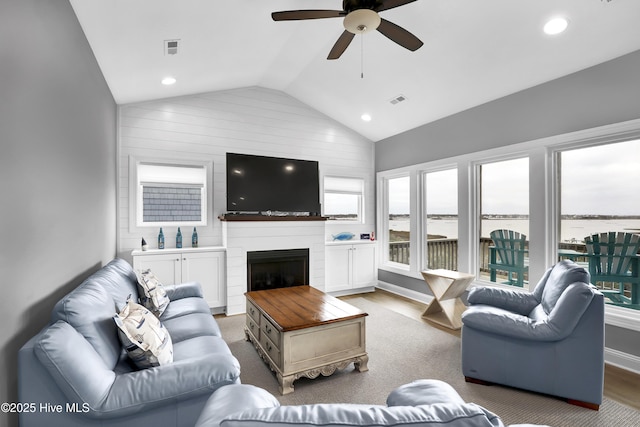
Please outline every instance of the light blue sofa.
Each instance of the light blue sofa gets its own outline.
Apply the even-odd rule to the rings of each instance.
[[[597,410],[602,401],[604,372],[604,296],[591,284],[589,273],[583,268],[569,260],[558,263],[547,271],[532,292],[486,287],[473,288],[468,295],[469,308],[462,314],[462,372],[468,381],[495,383],[565,398],[571,403]]]
[[[20,427],[127,426],[193,426],[211,393],[222,386],[239,382],[240,366],[221,337],[220,330],[202,296],[200,285],[194,282],[165,287],[170,302],[160,319],[170,334],[173,344],[173,363],[143,370],[135,370],[121,346],[113,317],[124,305],[129,295],[135,299],[138,295],[136,276],[130,264],[121,259],[115,259],[91,276],[56,304],[51,315],[51,323],[23,346],[18,354],[19,380],[18,389],[20,402],[34,405],[20,415]]]
[[[499,417],[482,407],[472,403],[465,403],[458,393],[447,383],[437,380],[419,380],[399,387],[391,392],[387,399],[387,405],[343,404],[320,404],[289,406],[280,406],[277,399],[267,391],[251,385],[239,384],[226,386],[219,389],[212,395],[197,422],[195,427],[341,427],[384,426],[459,427],[505,427]],[[518,424],[522,427],[530,424]]]

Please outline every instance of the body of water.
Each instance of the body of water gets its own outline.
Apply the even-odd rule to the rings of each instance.
[[[569,219],[561,221],[561,242],[571,242],[580,243],[588,235],[609,231],[634,232],[640,233],[640,219]],[[529,236],[529,220],[514,218],[488,219],[482,221],[482,236],[488,238],[491,231],[498,229],[510,229]],[[458,220],[451,218],[434,219],[430,217],[427,221],[427,229],[429,234],[446,236],[446,238],[458,239]],[[398,231],[409,231],[409,219],[396,219],[389,222],[390,229]]]

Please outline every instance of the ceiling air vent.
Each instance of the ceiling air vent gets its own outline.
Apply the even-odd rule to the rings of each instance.
[[[164,41],[165,53],[167,55],[174,55],[178,53],[178,44],[179,40],[166,40]]]
[[[395,105],[406,100],[407,98],[403,95],[398,95],[390,100],[389,102],[393,105]]]

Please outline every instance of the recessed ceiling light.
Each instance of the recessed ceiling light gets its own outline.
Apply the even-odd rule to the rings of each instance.
[[[554,35],[559,34],[563,32],[567,29],[568,25],[568,19],[561,17],[557,17],[551,19],[545,24],[543,29],[546,34],[550,35]]]
[[[170,76],[162,79],[161,83],[164,85],[171,85],[175,84],[177,80],[173,77],[171,77]]]
[[[370,115],[366,113],[364,114],[362,114],[361,119],[364,121],[368,122],[372,120],[372,119],[371,115]]]

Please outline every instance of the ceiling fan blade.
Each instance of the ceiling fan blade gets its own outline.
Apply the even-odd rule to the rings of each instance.
[[[377,30],[391,40],[409,50],[414,51],[420,48],[424,43],[411,33],[403,28],[391,22],[381,18],[381,22]]]
[[[316,19],[341,17],[345,15],[344,11],[332,10],[295,10],[291,11],[272,12],[272,19],[275,21],[300,20]]]
[[[391,9],[394,8],[416,1],[417,0],[383,0],[381,6],[375,9],[374,10],[378,12]]]
[[[338,39],[331,50],[327,58],[328,60],[338,59],[344,52],[347,48],[351,42],[355,35],[348,31],[346,29]]]

